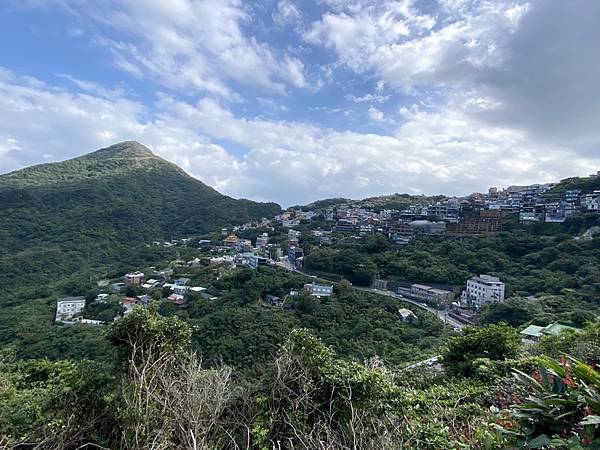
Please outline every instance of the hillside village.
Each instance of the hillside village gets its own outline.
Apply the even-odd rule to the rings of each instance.
[[[272,267],[312,275],[304,269],[305,252],[345,240],[355,240],[371,235],[384,236],[392,245],[401,246],[413,241],[431,238],[452,240],[501,231],[506,220],[517,216],[520,223],[561,223],[574,214],[599,214],[600,190],[567,189],[554,193],[555,183],[546,185],[514,186],[501,190],[490,188],[487,194],[474,194],[461,198],[436,198],[432,201],[422,197],[406,197],[404,209],[387,208],[391,199],[384,197],[360,201],[337,201],[334,205],[294,208],[277,215],[212,233],[200,238],[190,237],[164,242],[152,242],[154,246],[195,249],[198,254],[188,261],[172,261],[168,268],[139,270],[124,274],[122,278],[99,282],[100,293],[94,298],[79,296],[58,299],[55,321],[65,324],[77,323],[99,325],[128,315],[136,305],[144,307],[154,300],[174,308],[186,308],[190,301],[219,301],[210,291],[211,280],[217,280],[240,268]],[[497,277],[487,274],[477,274],[465,281],[463,287],[444,288],[418,283],[386,281],[377,277],[370,286],[373,292],[388,292],[420,308],[433,308],[460,325],[477,321],[479,310],[488,304],[505,300],[506,284]],[[293,289],[282,298],[267,292],[257,300],[262,306],[287,310],[293,308],[295,298],[302,293],[320,298],[327,298],[335,292],[333,284],[320,281],[305,284],[302,289]],[[203,285],[193,282],[185,272],[198,270],[208,274]],[[105,311],[110,309],[113,313],[99,315],[102,319],[86,317],[90,310]],[[410,319],[412,311],[400,307],[399,314],[401,320]],[[587,178],[593,181],[600,179],[597,173]]]

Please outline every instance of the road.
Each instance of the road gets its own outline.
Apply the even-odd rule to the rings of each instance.
[[[459,330],[463,328],[466,325],[449,316],[448,312],[439,310],[417,301],[400,295],[392,291],[386,291],[355,286],[351,286],[354,289],[374,294],[392,297],[411,304],[436,316],[439,320],[452,327]],[[275,264],[286,269],[297,273],[321,282],[332,283],[330,280],[323,279],[306,273],[292,266],[287,259],[283,259],[275,263]]]

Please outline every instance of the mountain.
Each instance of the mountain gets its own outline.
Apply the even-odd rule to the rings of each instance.
[[[138,142],[123,142],[80,157],[61,162],[35,166],[0,176],[0,269],[11,271],[14,265],[28,264],[43,271],[52,271],[52,267],[44,267],[39,261],[67,259],[65,267],[71,266],[69,258],[109,261],[114,253],[121,251],[124,245],[130,246],[162,239],[195,235],[258,218],[276,214],[281,210],[278,204],[238,200],[225,196],[187,174],[177,166],[158,157]]]

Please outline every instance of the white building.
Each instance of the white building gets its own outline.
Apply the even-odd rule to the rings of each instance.
[[[594,190],[593,193],[587,194],[585,197],[585,206],[586,210],[590,211],[594,211],[596,212],[600,211],[600,190]]]
[[[304,289],[311,295],[319,297],[323,296],[328,297],[332,295],[333,291],[333,285],[321,285],[312,283],[310,284],[305,284]]]
[[[504,301],[505,295],[505,285],[499,278],[488,275],[479,275],[481,276],[476,276],[467,281],[467,288],[462,292],[461,299],[461,303],[472,305],[479,308],[489,303],[499,301]]]
[[[85,297],[81,296],[76,297],[72,297],[60,298],[57,302],[56,321],[62,321],[71,320],[75,316],[83,311],[86,301]]]

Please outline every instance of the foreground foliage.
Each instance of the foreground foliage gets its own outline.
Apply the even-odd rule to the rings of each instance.
[[[112,367],[84,361],[79,362],[38,360],[19,361],[5,354],[0,363],[0,443],[10,446],[25,442],[35,442],[34,448],[73,449],[90,442],[112,449],[226,449],[230,448],[405,449],[597,448],[599,435],[600,376],[592,366],[572,356],[558,361],[547,358],[511,360],[512,352],[497,352],[493,372],[489,377],[467,378],[419,367],[408,371],[390,371],[376,357],[362,363],[342,358],[305,329],[293,330],[266,374],[258,380],[242,378],[226,365],[203,366],[198,356],[189,350],[191,329],[177,317],[164,318],[149,309],[137,309],[111,327],[109,337],[121,359]],[[512,341],[504,327],[494,326],[456,337],[456,348],[464,348],[477,338],[487,353],[498,346],[497,340]],[[503,372],[512,365],[516,384]]]

